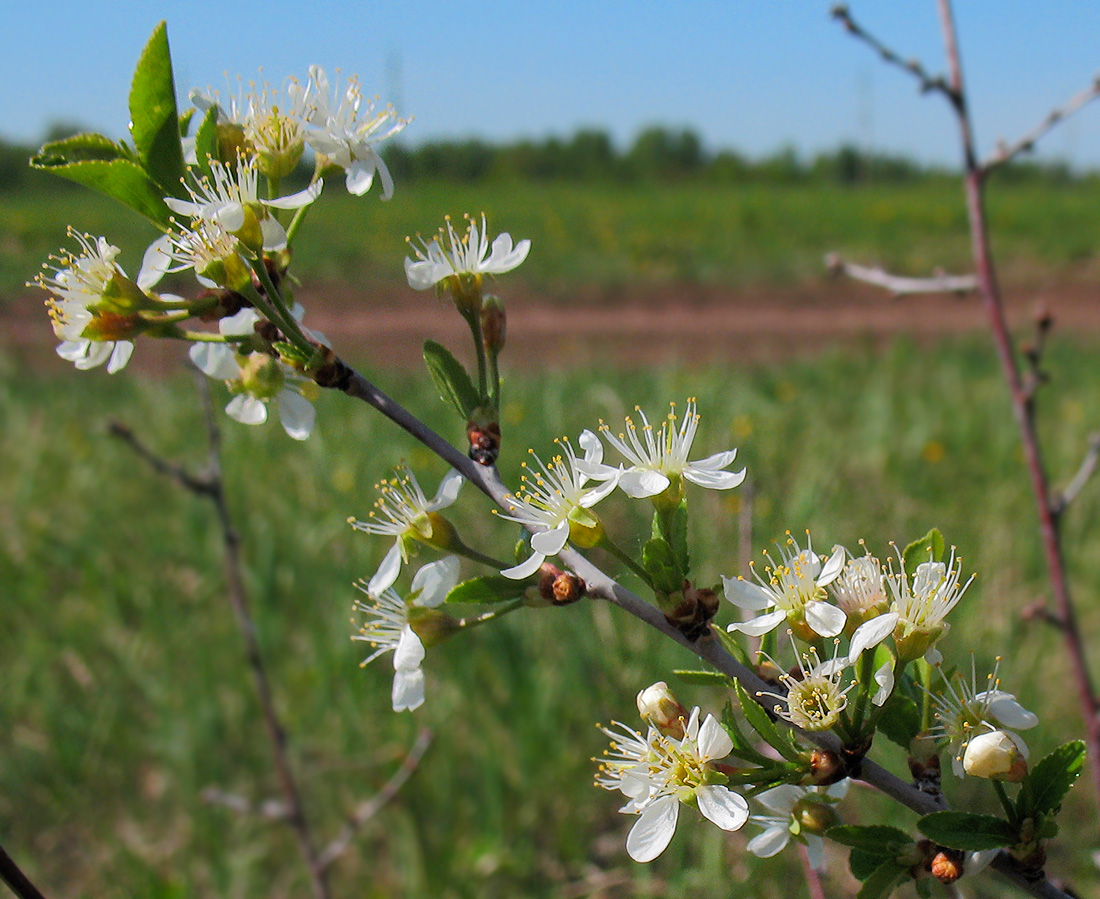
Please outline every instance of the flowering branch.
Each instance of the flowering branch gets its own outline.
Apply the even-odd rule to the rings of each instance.
[[[845,261],[837,253],[828,253],[825,258],[825,264],[828,274],[835,276],[843,275],[859,281],[883,288],[895,297],[913,294],[951,293],[958,294],[970,292],[977,288],[977,278],[973,275],[949,275],[945,273],[938,273],[930,278],[915,278],[895,275],[877,267],[867,267]]]
[[[1100,76],[1096,76],[1089,86],[1074,96],[1062,106],[1053,110],[1034,128],[1012,143],[999,142],[996,150],[981,163],[981,169],[986,173],[1010,161],[1017,156],[1032,150],[1036,142],[1056,126],[1100,95]]]

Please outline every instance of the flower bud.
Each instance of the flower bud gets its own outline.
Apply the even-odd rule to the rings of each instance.
[[[799,824],[801,831],[821,836],[831,827],[839,823],[840,819],[838,814],[833,807],[822,802],[804,798],[797,802],[792,811],[792,816]]]
[[[997,730],[974,737],[967,744],[963,758],[963,767],[966,772],[973,776],[1012,782],[1021,782],[1027,773],[1026,747],[1021,746],[1022,740],[1006,731]]]
[[[932,858],[930,868],[932,875],[944,884],[951,884],[958,880],[964,873],[964,855],[961,851],[950,849],[942,849]]]
[[[664,735],[678,739],[683,739],[685,732],[685,723],[690,715],[672,693],[667,684],[662,681],[645,688],[637,695],[637,705],[642,720],[656,728]]]
[[[839,755],[831,750],[815,749],[810,756],[809,777],[808,784],[824,786],[836,783],[848,776],[847,766]]]

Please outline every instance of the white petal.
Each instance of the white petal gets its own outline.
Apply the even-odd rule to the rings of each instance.
[[[144,290],[148,290],[161,280],[170,262],[169,251],[171,247],[171,239],[165,234],[153,242],[147,249],[143,257],[142,265],[136,283]]]
[[[285,229],[279,221],[272,217],[268,217],[261,220],[262,245],[265,250],[274,251],[285,249],[287,245],[287,234]]]
[[[318,180],[306,188],[291,195],[270,200],[265,200],[264,205],[281,209],[297,209],[312,203],[321,193],[323,186],[323,180]]]
[[[713,760],[725,758],[733,749],[733,742],[725,729],[712,715],[708,715],[700,729],[697,741],[698,749],[701,756]]]
[[[838,577],[842,571],[845,565],[847,553],[843,546],[838,545],[834,547],[832,554],[825,563],[817,580],[818,586],[826,586]]]
[[[628,853],[633,860],[643,863],[651,861],[659,856],[668,846],[674,834],[677,820],[679,803],[674,797],[662,797],[651,804],[644,810],[628,835],[626,845]]]
[[[770,827],[750,840],[747,846],[748,851],[760,858],[770,858],[778,854],[788,844],[790,837],[790,831],[785,822]]]
[[[785,818],[790,816],[796,804],[806,793],[806,789],[790,784],[785,784],[766,790],[755,797],[756,801],[780,817]]]
[[[525,561],[511,568],[500,571],[502,576],[512,579],[518,580],[522,580],[527,578],[534,574],[541,566],[545,560],[545,555],[535,552]]]
[[[586,491],[579,504],[583,508],[591,508],[604,498],[614,491],[617,485],[617,479],[613,478],[606,481],[598,487]]]
[[[373,182],[374,170],[374,165],[365,163],[361,161],[356,161],[347,168],[345,183],[350,194],[357,196],[362,196],[369,190]]]
[[[895,681],[893,669],[893,661],[885,662],[875,673],[874,676],[875,683],[879,684],[879,688],[872,698],[872,702],[876,707],[882,707],[893,691]]]
[[[224,336],[245,336],[252,335],[255,331],[255,325],[261,318],[258,312],[253,308],[245,307],[232,316],[226,317],[219,320],[219,331]]]
[[[378,596],[395,582],[400,572],[403,560],[401,555],[399,542],[395,542],[384,558],[378,569],[368,583],[368,593],[373,596]]]
[[[411,671],[401,671],[395,672],[391,696],[393,711],[413,711],[424,703],[425,691],[424,686],[425,680],[423,671],[418,668]]]
[[[1000,690],[995,691],[984,691],[975,695],[975,700],[980,701],[989,700],[988,712],[998,723],[1007,728],[1018,729],[1028,729],[1037,725],[1038,719],[1036,715],[1022,707],[1012,694]]]
[[[418,594],[413,604],[426,608],[434,608],[442,604],[450,590],[457,584],[460,567],[460,559],[452,555],[423,566],[419,569],[413,579],[410,592]]]
[[[737,472],[711,471],[699,471],[692,465],[683,469],[683,476],[688,480],[697,485],[707,489],[723,490],[735,488],[744,481],[746,476],[746,468]]]
[[[427,511],[434,512],[452,505],[457,499],[460,490],[466,478],[455,469],[450,469],[441,482],[434,497],[426,507]]]
[[[822,871],[824,868],[824,839],[816,834],[808,833],[803,832],[803,836],[807,851],[807,855],[812,868],[817,871]]]
[[[215,209],[204,208],[203,212],[207,213],[203,218],[212,218],[226,230],[231,233],[238,231],[243,228],[246,220],[245,211],[243,205],[237,202],[222,204]]]
[[[899,617],[896,612],[889,612],[875,617],[861,624],[852,635],[850,645],[849,664],[855,664],[862,652],[876,646],[894,631]]]
[[[775,601],[774,595],[759,586],[739,577],[731,578],[722,577],[725,598],[738,607],[747,611],[762,611],[774,605]]]
[[[238,378],[240,374],[240,369],[234,352],[228,345],[202,342],[192,344],[189,350],[189,355],[192,361],[201,372],[214,379],[226,381]]]
[[[786,619],[786,613],[782,610],[777,610],[768,614],[747,621],[732,624],[727,627],[728,632],[738,631],[749,636],[761,636],[775,629],[780,623]]]
[[[846,623],[847,617],[843,610],[830,604],[817,601],[806,602],[805,613],[807,622],[816,633],[824,637],[832,637],[841,633]]]
[[[641,470],[631,469],[623,472],[619,480],[619,487],[630,496],[634,498],[646,498],[660,494],[669,486],[670,482],[668,478],[659,472],[648,469]]]
[[[586,429],[578,436],[578,444],[584,451],[584,461],[590,464],[598,464],[602,462],[603,452],[604,448],[602,442],[596,434],[590,430]]]
[[[696,789],[696,797],[700,812],[710,821],[725,831],[736,831],[744,825],[749,815],[748,803],[741,795],[723,786],[717,785],[706,785]]]
[[[230,417],[243,424],[256,425],[264,423],[267,418],[267,407],[261,400],[246,394],[239,394],[230,401],[225,410]]]
[[[737,454],[737,449],[730,450],[716,453],[704,459],[691,462],[688,467],[697,471],[718,471],[727,467],[734,462]]]
[[[112,374],[120,370],[126,366],[134,350],[134,343],[128,340],[114,342],[114,348],[111,353],[107,366],[108,373]]]
[[[280,420],[284,429],[289,436],[297,440],[305,440],[310,436],[315,422],[316,411],[311,402],[295,391],[288,389],[282,389],[277,397]]]
[[[554,555],[561,551],[568,539],[570,527],[568,520],[563,520],[552,530],[545,531],[532,535],[531,546],[537,552],[547,556]]]
[[[406,625],[402,631],[395,649],[393,661],[395,671],[412,671],[419,668],[425,656],[425,650],[421,641],[411,627]]]

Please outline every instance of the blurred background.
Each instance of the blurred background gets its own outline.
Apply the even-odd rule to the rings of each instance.
[[[1003,685],[1042,717],[1031,748],[1036,757],[1081,732],[1058,633],[1025,614],[1047,588],[1015,425],[977,299],[953,296],[890,297],[825,272],[825,253],[911,276],[971,270],[969,240],[951,112],[829,20],[829,4],[669,3],[450,4],[44,3],[9,10],[0,43],[8,88],[0,97],[0,487],[0,573],[6,625],[0,632],[0,841],[49,896],[300,896],[308,887],[286,827],[203,801],[211,787],[260,803],[278,790],[226,591],[213,511],[142,466],[106,429],[119,420],[163,456],[199,470],[206,460],[201,403],[180,348],[141,345],[124,373],[78,372],[58,358],[39,290],[24,286],[73,225],[123,246],[122,265],[134,274],[153,227],[80,187],[27,168],[40,142],[87,129],[124,139],[130,74],[153,26],[166,19],[182,109],[190,88],[305,77],[309,64],[360,76],[365,91],[414,120],[384,154],[398,184],[393,200],[351,197],[333,182],[311,212],[293,261],[310,325],[418,415],[462,442],[421,368],[420,344],[431,337],[463,354],[462,322],[447,303],[407,289],[405,236],[432,235],[446,216],[487,213],[490,230],[533,240],[529,260],[494,285],[509,311],[501,471],[510,478],[530,446],[546,456],[555,437],[618,422],[639,403],[652,419],[692,395],[700,400],[699,456],[738,446],[753,490],[690,495],[699,579],[716,583],[785,532],[810,528],[820,547],[866,541],[880,556],[938,526],[980,578],[957,611],[948,651],[984,670],[1001,654]],[[733,837],[685,817],[671,849],[651,866],[635,865],[624,852],[630,820],[590,779],[606,741],[594,723],[632,719],[635,692],[692,661],[601,604],[519,614],[428,653],[428,703],[413,715],[390,711],[388,658],[360,671],[363,646],[350,643],[354,580],[371,575],[389,545],[350,530],[346,517],[366,515],[390,466],[406,460],[433,491],[444,467],[384,422],[339,396],[321,396],[315,436],[296,444],[276,424],[247,429],[223,417],[227,490],[243,537],[247,583],[311,821],[323,841],[393,774],[423,727],[435,736],[419,768],[332,870],[336,896],[785,896],[803,889],[796,858],[760,863]],[[1077,114],[989,182],[990,225],[1012,325],[1021,341],[1031,340],[1037,315],[1054,315],[1039,416],[1055,486],[1075,473],[1100,411],[1100,105]],[[977,136],[983,155],[1022,135],[1094,79],[1100,9],[1065,3],[972,2],[956,11]],[[935,74],[945,67],[934,3],[854,5],[863,26]],[[1067,554],[1086,634],[1098,633],[1100,499],[1093,483],[1065,517]],[[458,516],[498,555],[514,540],[470,490]],[[1051,845],[1051,869],[1093,883],[1092,846],[1068,840]],[[643,534],[645,509],[608,504],[608,521],[625,546]],[[829,857],[828,895],[856,895],[841,853]],[[847,820],[871,822],[877,799],[857,790]],[[684,685],[681,698],[717,712],[725,697]],[[989,877],[968,884],[969,895],[1006,895]],[[1094,814],[1080,786],[1066,816]],[[903,772],[903,753],[885,745],[883,762]],[[969,784],[949,784],[961,806],[970,802]]]

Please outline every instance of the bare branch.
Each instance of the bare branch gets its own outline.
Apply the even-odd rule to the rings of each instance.
[[[431,742],[433,734],[428,729],[422,729],[400,766],[376,795],[360,804],[343,829],[321,852],[318,857],[318,865],[323,870],[332,865],[350,846],[355,836],[398,792],[415,770]]]
[[[1096,432],[1089,437],[1088,448],[1080,466],[1073,477],[1054,502],[1053,512],[1059,516],[1063,514],[1068,506],[1075,500],[1095,473],[1100,462],[1100,432]]]
[[[880,268],[867,267],[844,261],[837,253],[830,253],[825,256],[825,264],[829,274],[835,276],[844,276],[885,289],[894,297],[916,294],[952,293],[959,294],[974,291],[977,287],[977,278],[973,275],[951,275],[940,272],[930,278],[916,278],[894,275]]]
[[[878,53],[885,62],[901,69],[917,79],[922,93],[939,92],[945,95],[954,103],[957,98],[944,76],[932,76],[926,71],[918,60],[903,58],[865,30],[853,19],[846,4],[838,4],[832,8],[831,15],[842,24],[851,35],[867,44]]]
[[[110,421],[107,427],[109,434],[123,442],[156,472],[174,481],[185,489],[197,495],[209,497],[213,495],[214,485],[208,477],[191,475],[182,465],[170,462],[157,454],[143,444],[128,425],[117,421]]]
[[[1062,106],[1053,110],[1033,129],[1012,143],[998,142],[996,151],[981,163],[981,169],[986,173],[1022,154],[1033,150],[1036,142],[1057,125],[1089,103],[1100,95],[1100,75],[1097,75],[1087,88],[1078,93]]]
[[[0,849],[0,878],[12,891],[18,899],[44,899],[43,895],[27,877],[1,846]]]

